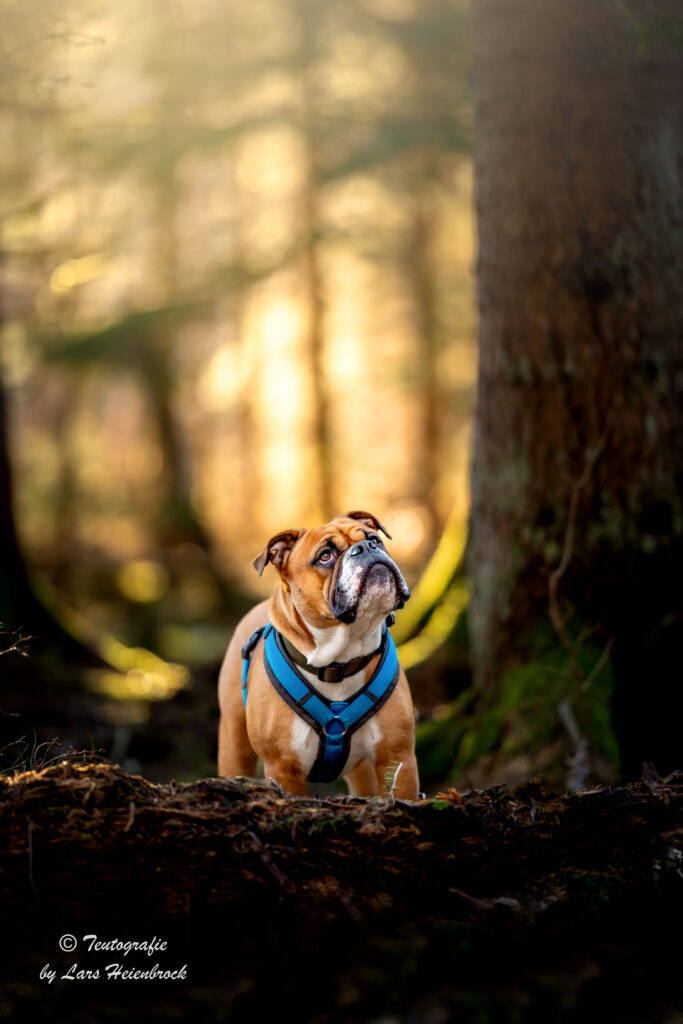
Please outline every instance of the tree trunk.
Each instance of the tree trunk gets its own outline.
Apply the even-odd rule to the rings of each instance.
[[[61,661],[99,667],[104,664],[97,654],[84,646],[61,626],[37,597],[31,584],[21,550],[14,516],[12,475],[9,454],[8,421],[6,393],[0,377],[0,547],[2,554],[0,561],[0,652],[12,650],[15,643],[24,639],[30,652],[48,655]],[[13,663],[7,657],[3,662],[3,669],[9,669]]]
[[[305,344],[306,359],[310,367],[312,412],[311,433],[313,480],[312,494],[319,513],[326,521],[336,514],[332,467],[332,445],[330,403],[325,370],[325,311],[324,288],[320,251],[321,220],[319,208],[320,183],[319,178],[318,130],[315,117],[315,92],[312,66],[316,56],[319,15],[310,0],[299,0],[296,9],[298,21],[302,128],[304,139],[304,176],[301,206],[303,245],[303,284],[308,316]]]
[[[581,629],[594,626],[612,654],[615,685],[614,715],[625,773],[645,756],[670,771],[681,748],[677,717],[667,713],[679,677],[682,636],[683,332],[683,55],[672,28],[680,19],[680,4],[673,0],[654,5],[638,0],[627,7],[575,0],[550,5],[544,0],[478,0],[473,11],[479,267],[480,358],[469,559],[473,590],[470,624],[477,683],[487,700],[494,698],[506,669],[534,659],[533,631],[553,623],[557,639],[578,666]],[[576,693],[589,691],[586,665]]]
[[[428,531],[430,536],[437,538],[443,525],[440,521],[437,493],[440,478],[442,445],[441,427],[442,419],[442,394],[439,377],[439,328],[433,248],[436,225],[436,206],[434,192],[436,175],[433,158],[429,158],[418,174],[412,201],[412,220],[409,235],[408,259],[417,323],[417,374],[419,383],[421,420],[421,458],[417,468],[416,495],[422,503],[429,517]]]
[[[19,631],[28,624],[22,621],[30,608],[33,597],[19,549],[13,513],[11,472],[9,459],[5,387],[0,379],[0,543],[2,550],[2,559],[0,565],[0,629],[10,632]],[[0,650],[5,646],[0,639]]]

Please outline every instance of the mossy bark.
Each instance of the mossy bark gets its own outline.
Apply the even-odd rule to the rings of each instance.
[[[597,627],[604,644],[610,642],[615,673],[615,717],[626,774],[645,756],[673,768],[681,742],[670,713],[683,634],[683,291],[683,55],[671,27],[680,17],[678,4],[670,0],[654,7],[642,0],[624,7],[581,0],[549,5],[542,0],[478,0],[473,13],[479,263],[480,361],[475,438],[469,567],[474,586],[470,622],[476,677],[480,690],[492,700],[506,670],[533,659],[532,631],[550,615],[549,583],[570,540],[567,563],[558,580],[558,609],[576,624]]]

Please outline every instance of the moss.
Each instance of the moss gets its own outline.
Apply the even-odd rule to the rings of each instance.
[[[345,823],[345,819],[340,816],[331,816],[329,817],[322,817],[313,822],[310,828],[310,833],[319,833],[326,829],[331,829],[335,834],[340,826]]]
[[[499,744],[501,736],[502,720],[499,714],[486,714],[479,723],[473,728],[468,729],[462,739],[458,752],[458,762],[465,767],[473,763],[493,749]]]
[[[473,690],[466,691],[452,704],[448,716],[418,724],[417,751],[421,777],[425,784],[456,777],[487,754],[498,750],[507,757],[533,753],[564,735],[558,715],[560,701],[568,700],[583,733],[587,735],[592,749],[618,769],[619,751],[613,727],[610,707],[614,686],[614,676],[610,658],[606,658],[593,678],[592,674],[603,658],[604,648],[595,635],[585,638],[582,624],[576,621],[569,628],[570,637],[577,645],[578,657],[584,681],[590,677],[590,684],[584,691],[576,678],[569,653],[559,642],[549,623],[544,620],[533,633],[531,644],[532,658],[526,663],[508,671],[502,679],[494,701],[479,699]]]
[[[573,899],[580,900],[593,914],[599,914],[602,909],[615,901],[631,883],[630,878],[620,876],[619,871],[612,866],[610,872],[574,869],[564,874],[564,881],[566,885],[569,876],[569,883]]]
[[[453,775],[455,753],[459,748],[466,731],[471,713],[470,707],[474,700],[474,691],[470,688],[462,693],[450,705],[448,714],[438,719],[429,719],[419,723],[416,732],[416,751],[421,779],[424,785],[441,781]]]

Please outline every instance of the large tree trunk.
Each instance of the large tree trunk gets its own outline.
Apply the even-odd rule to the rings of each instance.
[[[672,29],[680,20],[680,3],[670,0],[654,5],[641,0],[622,6],[575,0],[549,4],[544,0],[479,0],[474,6],[474,73],[479,243],[480,361],[469,562],[474,588],[470,622],[477,682],[487,699],[493,697],[507,668],[533,659],[532,631],[550,623],[576,664],[577,632],[592,624],[612,652],[615,680],[615,717],[625,773],[642,757],[654,758],[663,770],[673,767],[680,747],[679,723],[667,710],[679,682],[682,640],[683,326],[683,54]]]

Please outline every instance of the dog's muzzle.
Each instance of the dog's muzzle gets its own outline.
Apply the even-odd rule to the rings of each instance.
[[[381,574],[379,570],[383,568],[392,574],[396,598],[392,608],[387,608],[386,612],[402,608],[410,596],[410,591],[397,565],[376,541],[367,539],[353,545],[342,557],[331,603],[331,612],[337,620],[346,623],[355,622],[358,611],[358,605],[366,585]]]

